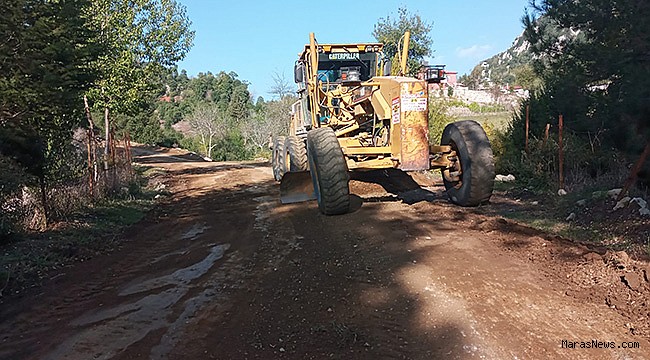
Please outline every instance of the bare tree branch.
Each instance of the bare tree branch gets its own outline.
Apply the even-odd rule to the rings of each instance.
[[[267,148],[269,137],[275,135],[284,135],[288,133],[288,128],[291,117],[291,106],[297,99],[293,96],[287,93],[282,99],[271,101],[266,103],[264,112],[252,116],[245,122],[241,125],[241,131],[243,136],[260,150]]]
[[[284,73],[280,74],[276,71],[272,74],[272,78],[274,83],[271,87],[270,93],[279,97],[279,99],[283,99],[284,97],[293,93],[294,88],[285,77]]]
[[[204,151],[204,155],[211,159],[212,152],[216,146],[218,141],[225,138],[228,134],[230,126],[224,113],[215,105],[206,105],[197,107],[187,119],[192,130],[199,138],[200,144]]]

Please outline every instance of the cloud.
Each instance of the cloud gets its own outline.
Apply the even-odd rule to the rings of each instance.
[[[460,58],[479,59],[484,57],[489,54],[492,49],[492,45],[472,45],[471,47],[465,48],[456,48],[456,55]]]

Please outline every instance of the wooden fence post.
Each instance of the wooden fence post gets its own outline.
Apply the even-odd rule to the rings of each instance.
[[[629,189],[636,181],[638,174],[646,160],[650,154],[650,142],[647,142],[643,152],[633,167],[630,174],[616,200],[622,199],[629,190]]]
[[[559,115],[558,132],[559,160],[559,188],[564,190],[564,174],[563,170],[564,164],[563,141],[563,115],[561,114]]]

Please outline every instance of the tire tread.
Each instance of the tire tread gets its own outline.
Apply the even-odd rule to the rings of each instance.
[[[460,147],[464,147],[467,152],[467,158],[463,159],[460,153],[461,165],[463,168],[463,173],[470,173],[469,179],[463,178],[463,183],[461,189],[456,189],[445,181],[445,186],[453,201],[462,206],[477,206],[488,202],[492,195],[494,183],[495,171],[493,153],[488,139],[482,127],[476,121],[470,120],[464,120],[449,124],[443,133],[443,143],[449,140],[454,140],[461,153]],[[453,200],[454,195],[463,197]],[[454,132],[458,133],[459,137],[455,136]]]
[[[305,144],[299,137],[295,136],[287,136],[285,144],[285,150],[289,159],[289,165],[287,169],[288,172],[308,171],[308,165],[307,152]]]
[[[319,181],[320,194],[318,201],[320,211],[326,215],[337,215],[347,213],[350,207],[349,184],[349,176],[346,162],[336,136],[331,128],[320,128],[308,132],[308,144],[307,148],[308,156],[312,157],[309,163],[318,168],[310,171],[316,171],[315,181]]]

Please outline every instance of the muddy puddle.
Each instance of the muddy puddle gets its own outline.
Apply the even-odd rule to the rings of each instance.
[[[143,339],[151,332],[167,328],[159,344],[152,349],[151,358],[163,358],[173,347],[176,341],[174,334],[209,301],[213,301],[218,294],[217,288],[220,284],[212,283],[195,296],[187,298],[188,291],[197,286],[192,283],[210,271],[218,260],[222,259],[230,244],[212,246],[207,256],[200,261],[184,268],[179,269],[170,274],[140,281],[125,287],[119,292],[119,296],[130,299],[116,306],[86,313],[73,320],[70,325],[79,329],[78,333],[59,345],[46,359],[110,359],[131,345]]]

